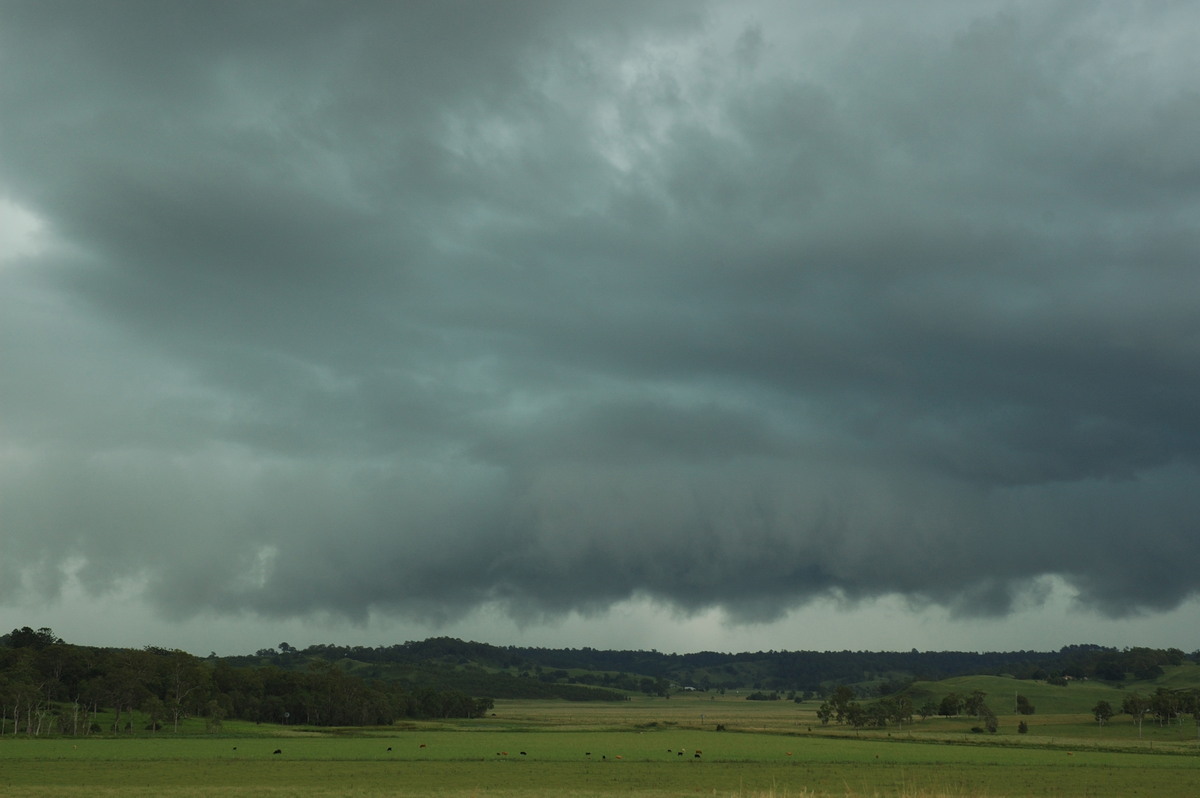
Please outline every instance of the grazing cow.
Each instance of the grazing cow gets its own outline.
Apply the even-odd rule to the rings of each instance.
[[[427,747],[427,745],[423,743],[419,745],[419,748],[423,749]]]
[[[700,752],[697,752],[694,754],[694,758],[701,758],[701,756]]]
[[[685,754],[684,753],[683,751],[679,751],[678,753],[677,751],[677,756],[681,757]]]
[[[388,751],[386,752],[392,752],[393,748],[389,746],[386,750]]]
[[[275,749],[273,752],[274,755],[278,755],[282,753],[281,749]]]
[[[527,756],[527,752],[523,751],[521,751],[518,753],[522,756]]]

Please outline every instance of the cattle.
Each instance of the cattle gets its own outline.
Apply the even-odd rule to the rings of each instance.
[[[274,755],[278,755],[282,753],[281,749],[275,749],[273,752]]]

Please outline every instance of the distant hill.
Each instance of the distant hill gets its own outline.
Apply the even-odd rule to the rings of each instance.
[[[894,692],[914,681],[937,681],[957,676],[996,675],[1061,683],[1073,679],[1093,679],[1118,684],[1131,680],[1159,678],[1165,667],[1182,664],[1187,657],[1180,649],[1112,648],[1088,644],[1066,646],[1056,651],[965,652],[775,651],[730,654],[713,652],[671,654],[642,650],[558,649],[503,646],[441,637],[378,647],[316,645],[305,648],[262,649],[252,656],[224,658],[233,664],[296,667],[314,659],[341,663],[359,675],[413,683],[433,682],[462,689],[467,685],[491,687],[493,697],[547,697],[566,686],[666,695],[672,689],[720,690],[747,689],[819,695],[838,685],[854,685],[861,694]]]

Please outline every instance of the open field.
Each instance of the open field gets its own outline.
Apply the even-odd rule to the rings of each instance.
[[[764,702],[700,694],[599,705],[548,701],[503,701],[488,719],[357,730],[329,730],[227,723],[221,735],[159,733],[150,737],[0,738],[0,783],[6,796],[98,795],[107,796],[293,795],[298,796],[604,796],[900,796],[904,798],[1053,796],[1057,798],[1193,794],[1200,785],[1200,759],[1193,726],[1144,728],[1141,740],[1127,717],[1096,733],[1094,721],[1076,714],[1030,716],[1030,734],[1016,735],[1016,716],[1002,716],[999,735],[971,735],[967,719],[930,719],[908,727],[857,733],[841,727],[820,727],[815,718],[816,703]]]

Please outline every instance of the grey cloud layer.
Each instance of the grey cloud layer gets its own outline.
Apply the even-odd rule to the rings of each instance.
[[[1169,608],[1194,593],[1186,564],[1198,557],[1197,290],[1200,97],[1187,79],[1200,65],[1180,33],[1200,22],[1186,6],[940,4],[894,19],[894,6],[703,7],[696,4],[289,4],[0,3],[0,191],[44,221],[49,242],[38,254],[0,259],[0,591],[57,591],[69,572],[94,591],[141,584],[165,612],[404,613],[445,618],[495,600],[524,617],[600,608],[633,595],[764,619],[819,595],[859,598],[895,592],[969,613],[1001,613],[1042,574],[1060,574],[1106,612]]]

